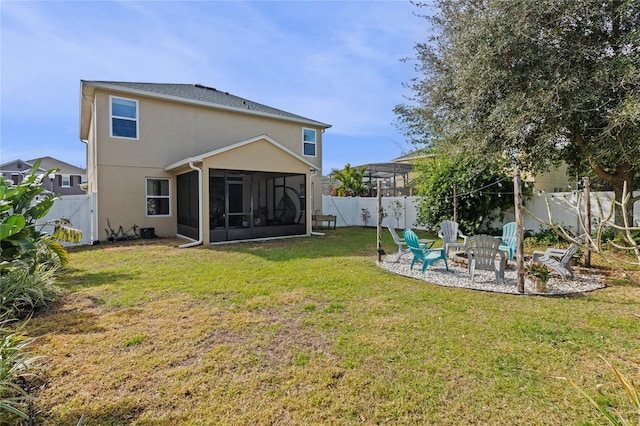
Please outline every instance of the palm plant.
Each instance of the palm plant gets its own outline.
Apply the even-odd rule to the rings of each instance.
[[[332,169],[331,173],[334,179],[340,183],[336,188],[336,195],[341,196],[360,196],[366,194],[367,188],[364,179],[367,169],[365,166],[357,167],[352,167],[348,162],[342,170],[336,169]]]

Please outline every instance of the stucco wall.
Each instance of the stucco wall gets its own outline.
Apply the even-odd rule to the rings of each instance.
[[[265,134],[299,155],[302,155],[302,130],[305,125],[267,117],[257,117],[221,110],[215,110],[198,106],[97,89],[95,93],[95,115],[90,129],[87,165],[88,191],[97,193],[99,239],[104,239],[108,218],[112,227],[137,225],[141,227],[153,227],[159,236],[173,236],[177,233],[176,214],[176,186],[175,175],[164,171],[165,167],[176,162]],[[250,144],[250,149],[239,151],[233,150],[212,158],[203,169],[216,168],[291,172],[309,174],[310,167],[266,142]],[[125,98],[138,100],[139,116],[139,140],[134,140],[110,137],[110,94]],[[170,178],[170,194],[171,210],[169,217],[146,217],[145,182],[146,177]],[[316,128],[317,141],[315,157],[303,157],[321,169],[322,128]],[[319,172],[314,179],[314,193],[312,199],[321,200],[321,177]]]

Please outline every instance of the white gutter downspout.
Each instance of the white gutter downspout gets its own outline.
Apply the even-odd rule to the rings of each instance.
[[[193,161],[191,159],[189,162],[189,167],[194,170],[198,171],[198,182],[199,204],[198,202],[199,210],[199,236],[198,240],[188,243],[180,245],[179,248],[187,248],[203,244],[203,217],[202,213],[203,205],[203,196],[202,169],[195,166]]]
[[[310,198],[310,207],[313,208],[314,206],[314,194],[314,186],[312,180],[312,178],[316,176],[318,169],[314,168],[312,173],[310,175],[310,187],[311,191]],[[316,235],[321,236],[325,235],[324,233],[316,232],[315,233],[312,229],[311,234],[312,235]],[[309,213],[313,214],[313,211]]]

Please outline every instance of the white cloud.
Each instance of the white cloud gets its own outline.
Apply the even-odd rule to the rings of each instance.
[[[62,129],[73,128],[77,139],[80,79],[206,84],[278,108],[332,124],[330,134],[356,136],[376,135],[391,140],[398,137],[393,126],[393,106],[402,101],[403,85],[413,74],[412,65],[399,61],[410,54],[422,31],[422,22],[411,14],[414,9],[408,2],[207,2],[21,2],[5,1],[0,4],[2,19],[2,127],[20,127],[7,133],[12,138],[2,146],[19,146],[21,134],[33,141],[46,140],[62,149],[76,144],[79,151],[84,147]],[[49,129],[46,136],[39,136],[26,125],[30,119]],[[325,158],[333,153],[325,149]]]

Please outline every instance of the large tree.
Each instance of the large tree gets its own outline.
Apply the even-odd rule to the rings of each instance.
[[[434,4],[419,4],[433,30],[428,41],[416,44],[418,77],[409,84],[415,93],[414,102],[395,108],[401,121],[415,141],[415,130],[427,123],[439,135],[442,145],[459,152],[477,155],[490,161],[497,156],[509,156],[519,167],[532,172],[542,172],[564,160],[573,166],[587,167],[610,184],[620,201],[625,182],[632,189],[632,182],[640,173],[640,2],[636,0],[435,0]],[[616,223],[621,224],[622,212],[616,212]]]

